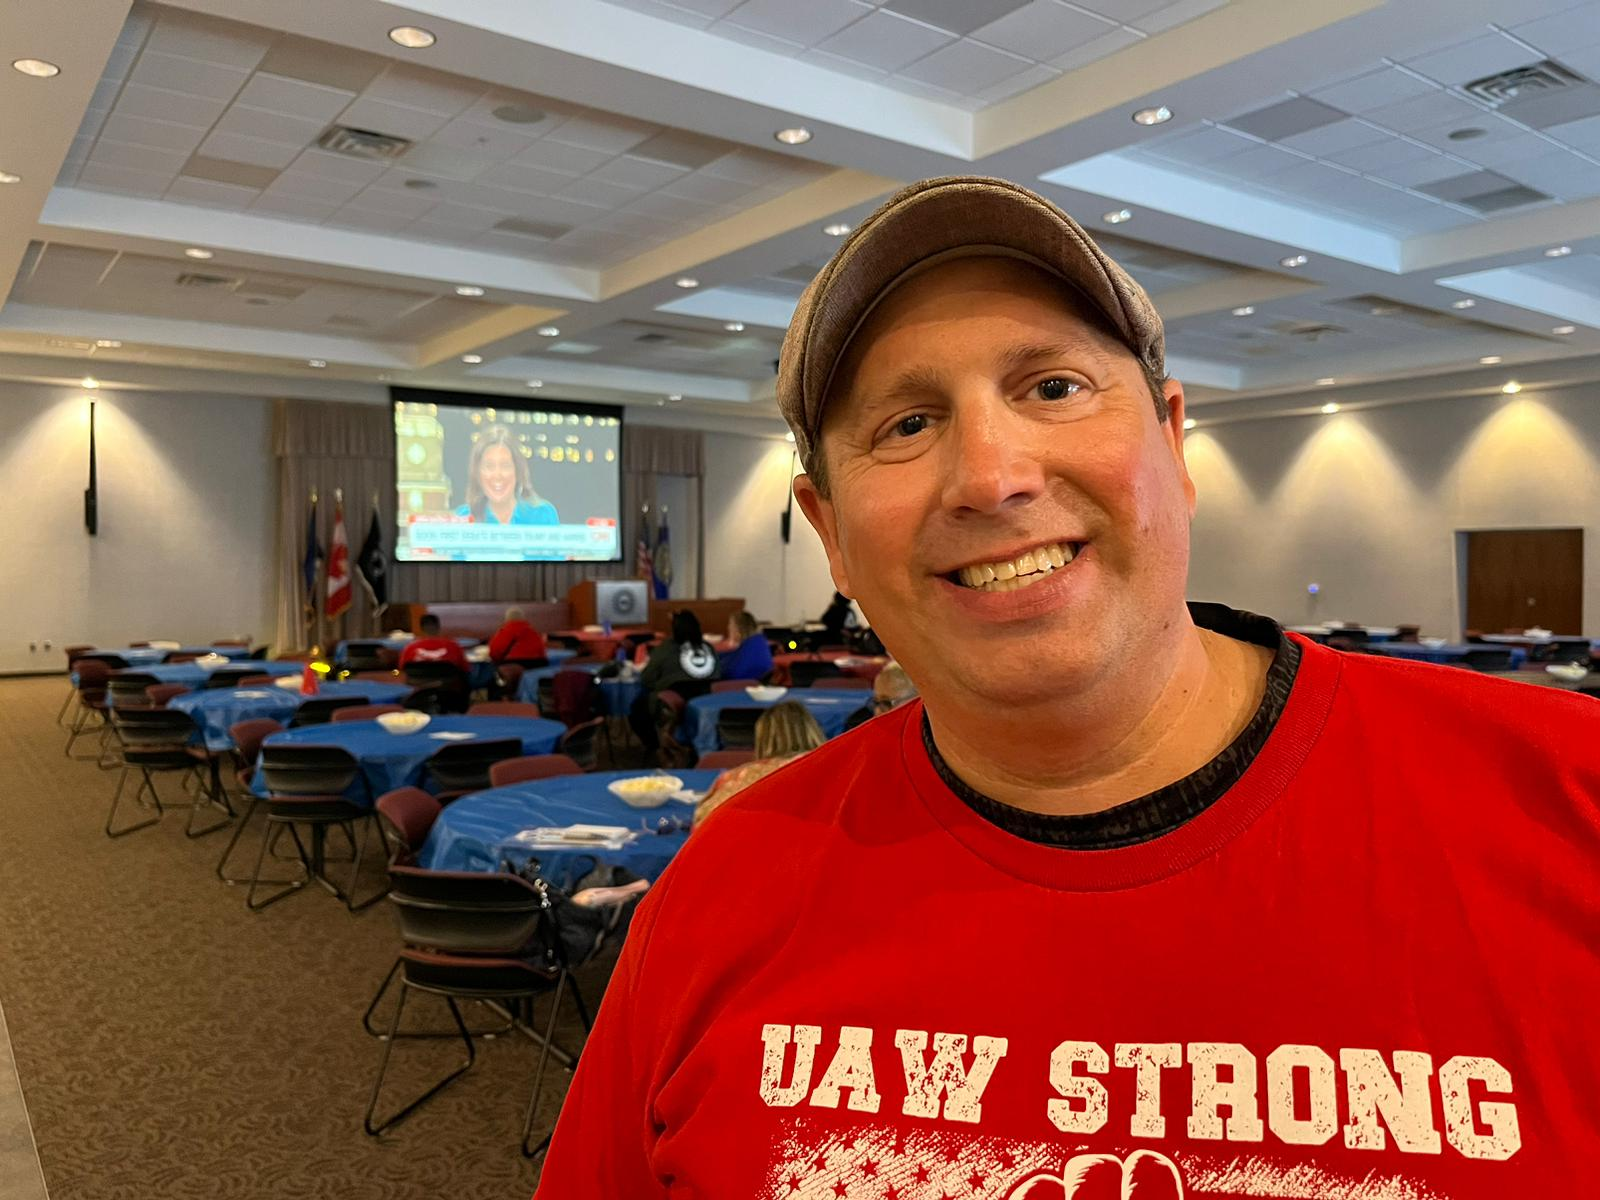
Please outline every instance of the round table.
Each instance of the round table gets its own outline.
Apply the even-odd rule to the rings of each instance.
[[[567,889],[599,862],[619,866],[647,879],[656,879],[687,839],[686,831],[653,832],[663,817],[682,822],[692,818],[693,806],[672,800],[658,809],[633,809],[608,791],[609,782],[648,773],[636,770],[553,777],[475,793],[458,800],[441,811],[419,856],[419,864],[427,869],[497,871],[505,861],[518,868],[536,856],[546,878]],[[617,850],[588,847],[534,847],[512,840],[520,831],[542,827],[564,827],[574,824],[618,826],[640,830],[643,837]],[[690,791],[707,791],[720,772],[712,770],[672,771]]]
[[[126,673],[148,676],[158,683],[180,684],[193,689],[203,688],[209,677],[219,670],[239,671],[244,669],[248,673],[278,677],[301,675],[306,665],[302,662],[251,661],[204,664],[194,660],[193,662],[159,664],[140,668],[130,668]]]
[[[314,696],[303,695],[299,690],[276,687],[259,687],[243,689],[208,689],[186,693],[168,702],[167,708],[189,713],[197,725],[206,748],[214,752],[234,749],[229,730],[233,725],[248,719],[268,718],[287,724],[301,705],[313,698],[353,698],[369,704],[398,703],[411,693],[411,687],[403,683],[352,680],[345,682],[322,683]]]
[[[184,646],[180,647],[98,647],[84,653],[91,654],[107,654],[119,656],[130,668],[151,666],[163,663],[170,654],[190,654],[195,655],[216,654],[231,660],[248,659],[251,652],[249,646]]]
[[[387,791],[421,783],[427,760],[442,747],[467,741],[515,738],[521,741],[523,755],[552,753],[566,728],[561,723],[547,719],[492,716],[436,716],[418,733],[392,734],[375,721],[330,723],[287,730],[267,738],[263,746],[287,744],[337,746],[348,751],[358,759],[367,787],[353,786],[346,798],[366,805]],[[267,794],[262,770],[256,770],[251,788],[258,796]]]
[[[818,723],[825,737],[832,738],[842,733],[849,718],[856,712],[871,705],[871,692],[802,688],[790,689],[777,700],[763,702],[752,699],[743,691],[713,693],[690,700],[685,707],[682,732],[701,754],[721,748],[717,726],[719,712],[726,708],[769,708],[779,702],[794,701],[801,703]]]

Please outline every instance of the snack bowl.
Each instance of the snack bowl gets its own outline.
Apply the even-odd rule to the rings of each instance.
[[[1418,639],[1420,644],[1426,647],[1436,649],[1441,647],[1447,644],[1447,639],[1438,637],[1422,637]]]
[[[288,691],[301,691],[302,679],[300,675],[285,675],[275,678],[272,686]]]
[[[748,697],[755,701],[764,703],[777,701],[787,694],[788,688],[779,686],[759,685],[747,686],[744,690]]]
[[[431,719],[430,714],[414,711],[405,711],[401,712],[380,714],[376,719],[378,724],[387,731],[393,734],[410,734],[419,732],[428,725]]]
[[[674,775],[652,774],[614,780],[607,785],[609,791],[633,808],[651,809],[663,806],[679,791],[684,787],[683,781]]]
[[[1546,665],[1545,669],[1548,674],[1569,682],[1575,682],[1585,679],[1589,672],[1587,668],[1580,663],[1552,663]]]

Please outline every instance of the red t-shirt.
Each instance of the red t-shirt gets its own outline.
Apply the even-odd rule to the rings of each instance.
[[[470,672],[470,665],[462,648],[456,640],[442,637],[427,637],[413,640],[402,651],[399,662],[402,667],[414,662],[448,662],[457,666],[464,672]]]
[[[502,662],[508,659],[518,660],[544,658],[547,654],[546,640],[528,621],[507,621],[493,636],[489,644],[489,657],[496,662]]]
[[[1275,729],[1240,781],[1194,819],[1155,839],[1118,849],[1081,851],[1032,844],[980,818],[941,782],[922,744],[920,702],[869,722],[746,790],[694,836],[642,905],[569,1094],[540,1183],[539,1200],[813,1200],[1089,1200],[1102,1197],[1316,1197],[1325,1200],[1509,1200],[1600,1195],[1600,705],[1588,698],[1302,643],[1300,671]]]

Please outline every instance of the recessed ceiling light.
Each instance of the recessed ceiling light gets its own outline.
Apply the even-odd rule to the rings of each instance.
[[[682,394],[673,393],[675,394],[670,394],[665,398],[670,402],[680,402],[683,398]]]
[[[829,236],[840,237],[844,236],[851,232],[852,226],[846,223],[840,222],[835,222],[823,226],[823,232]]]
[[[1335,402],[1328,402],[1321,406],[1320,411],[1325,415],[1331,415],[1340,411],[1340,405]]]
[[[1126,209],[1119,209],[1110,211],[1103,214],[1103,221],[1114,225],[1123,223],[1131,220],[1132,214],[1130,210]]]
[[[420,178],[412,178],[404,181],[402,186],[408,189],[415,190],[433,190],[438,186],[436,181],[430,179]]]
[[[81,387],[88,390],[98,389],[100,385],[98,381],[92,377],[84,377],[81,381]]]
[[[1575,325],[1561,325],[1552,328],[1551,333],[1560,336],[1570,335],[1576,331]]]
[[[471,365],[479,364],[483,362],[483,356],[476,354],[466,354],[461,356],[461,362]]]
[[[467,297],[476,297],[484,295],[484,288],[473,285],[457,285],[454,290],[458,296]]]
[[[1502,393],[1507,394],[1518,394],[1522,389],[1520,383],[1514,380],[1509,380],[1501,388]]]
[[[785,433],[785,441],[789,443],[794,443],[796,440],[795,434],[791,431]]]
[[[20,58],[12,62],[13,68],[19,72],[33,77],[44,78],[54,77],[60,73],[60,67],[55,64],[42,60],[30,58]]]
[[[498,106],[490,114],[502,122],[516,124],[536,124],[544,120],[548,115],[545,111],[529,105],[511,103]]]
[[[1463,141],[1474,140],[1487,135],[1487,130],[1481,127],[1463,127],[1449,132],[1447,136],[1450,141]]]
[[[745,329],[745,324],[740,321],[731,321],[725,323],[724,327],[726,331],[734,333],[743,332]]]
[[[20,175],[6,171],[0,171],[0,184],[12,184],[20,182],[22,178]]]
[[[94,345],[98,348],[119,348],[123,345],[122,341],[115,339],[97,339]]]
[[[675,279],[675,285],[680,288],[685,289],[692,289],[698,287],[699,283],[698,279],[690,276],[683,276]]]
[[[1303,254],[1295,254],[1284,257],[1280,259],[1280,265],[1286,268],[1297,268],[1306,265],[1308,261],[1308,257]]]
[[[656,401],[656,406],[665,407],[667,402],[665,398],[661,398]]]
[[[415,26],[403,25],[391,29],[388,33],[389,39],[396,44],[409,49],[421,49],[433,46],[437,39],[432,32]]]
[[[1495,355],[1481,356],[1478,361],[1482,365],[1494,365],[1503,362],[1502,356]]]
[[[309,359],[306,364],[310,367],[320,369],[325,368],[327,364],[326,360],[318,359]]]
[[[1231,310],[1232,315],[1236,317],[1246,317],[1254,314],[1255,310],[1253,306],[1249,305],[1245,305],[1236,307]]]
[[[1167,122],[1172,118],[1173,114],[1166,106],[1155,106],[1138,109],[1132,114],[1132,118],[1135,123],[1145,126],[1152,126]]]
[[[1329,386],[1333,385],[1338,381],[1333,377],[1323,377],[1316,380],[1316,384],[1319,386]]]
[[[196,247],[185,248],[184,255],[192,259],[201,260],[208,260],[214,258],[214,252],[208,249]]]
[[[1184,430],[1193,430],[1197,425],[1197,419],[1190,417],[1192,418],[1185,418],[1182,424]]]
[[[1475,299],[1463,298],[1452,302],[1452,307],[1459,310],[1469,309],[1475,306]]]
[[[1572,253],[1572,248],[1568,245],[1560,245],[1546,249],[1543,253],[1545,257],[1550,258],[1564,257]]]
[[[793,127],[779,130],[774,135],[779,142],[788,145],[799,145],[810,141],[813,135],[810,130],[804,127]]]
[[[527,386],[530,388],[542,388],[543,384],[543,381],[538,379],[531,379],[527,381]]]
[[[552,325],[540,326],[536,331],[539,336],[551,338],[560,336],[560,329]]]

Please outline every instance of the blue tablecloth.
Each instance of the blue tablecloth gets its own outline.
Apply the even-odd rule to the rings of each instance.
[[[199,727],[206,747],[213,751],[226,751],[234,747],[228,730],[237,722],[258,718],[269,718],[287,724],[301,704],[310,698],[299,692],[278,687],[260,687],[247,689],[209,689],[187,693],[170,701],[167,707],[189,713]],[[316,698],[355,698],[371,704],[398,703],[411,693],[411,687],[401,683],[391,684],[357,680],[343,683],[321,683]]]
[[[306,665],[301,662],[281,662],[267,661],[231,662],[213,665],[194,662],[156,665],[130,669],[130,673],[151,676],[157,683],[174,683],[197,689],[202,687],[211,674],[220,669],[234,670],[247,669],[249,673],[275,676],[300,675]]]
[[[163,663],[168,654],[217,654],[230,659],[248,659],[251,648],[239,646],[186,646],[174,649],[146,647],[98,647],[87,653],[100,654],[110,654],[120,656],[130,668],[150,666]]]
[[[597,662],[593,663],[585,663],[569,666],[553,662],[550,666],[530,669],[525,671],[520,682],[516,699],[528,703],[538,703],[538,687],[540,680],[553,677],[559,671],[565,669],[583,671],[592,675],[606,664]],[[573,656],[568,651],[567,658]]]
[[[1526,659],[1526,651],[1520,648],[1466,643],[1448,644],[1436,646],[1405,642],[1386,642],[1376,648],[1382,653],[1389,656],[1439,664],[1460,664],[1471,650],[1483,651],[1510,650],[1513,669],[1519,668]]]
[[[718,713],[724,708],[771,708],[777,701],[763,703],[752,699],[742,690],[702,696],[687,702],[683,724],[683,734],[702,754],[721,748],[717,730]],[[817,721],[826,737],[831,738],[843,732],[848,718],[859,709],[870,705],[872,697],[870,691],[792,688],[780,699],[799,701]]]
[[[632,809],[606,789],[611,781],[645,773],[638,771],[617,771],[551,778],[475,793],[450,804],[439,816],[418,859],[425,869],[495,871],[505,859],[519,867],[536,854],[547,879],[568,888],[600,861],[625,868],[645,878],[655,879],[685,842],[687,833],[651,834],[620,850],[531,848],[508,840],[523,829],[590,824],[653,828],[662,817],[689,819],[694,809],[674,800],[655,810]],[[720,772],[708,770],[673,771],[690,790],[707,791]]]
[[[357,757],[370,790],[370,796],[357,786],[348,794],[351,799],[369,801],[394,788],[420,784],[427,759],[445,745],[462,744],[460,739],[439,738],[440,733],[469,732],[477,740],[521,738],[524,755],[551,753],[566,728],[558,722],[543,719],[488,716],[434,716],[422,731],[412,734],[391,734],[375,722],[342,722],[288,729],[267,739],[266,745],[296,744],[341,746]],[[252,786],[257,795],[266,795],[262,771],[257,770]]]
[[[607,714],[614,716],[624,716],[628,714],[636,700],[643,694],[643,686],[637,679],[627,680],[613,678],[600,680],[599,685],[602,707]]]

